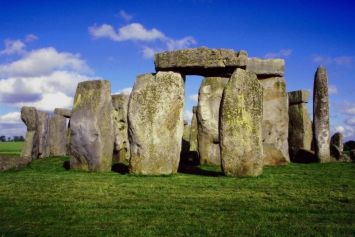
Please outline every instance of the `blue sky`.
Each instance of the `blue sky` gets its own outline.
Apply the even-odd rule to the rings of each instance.
[[[136,75],[154,71],[152,53],[172,49],[205,46],[213,48],[246,49],[250,57],[280,57],[286,60],[286,79],[288,91],[303,89],[312,90],[314,73],[318,64],[322,64],[327,68],[329,77],[331,110],[331,123],[332,131],[343,131],[347,138],[355,139],[355,85],[354,81],[355,65],[355,3],[348,1],[224,1],[205,0],[153,1],[33,1],[0,0],[0,132],[9,135],[22,135],[25,128],[19,120],[19,108],[23,105],[33,105],[43,110],[51,110],[55,107],[70,107],[77,82],[84,80],[103,78],[111,81],[113,94],[133,86]],[[186,113],[188,118],[201,81],[201,77],[187,77],[186,88]]]

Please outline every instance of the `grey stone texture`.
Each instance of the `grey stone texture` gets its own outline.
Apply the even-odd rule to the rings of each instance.
[[[21,157],[25,158],[29,158],[36,159],[38,156],[38,149],[39,151],[38,143],[39,137],[37,132],[38,126],[38,117],[36,108],[24,106],[21,110],[21,118],[27,127],[27,130],[24,143],[21,154]]]
[[[183,75],[200,75],[208,77],[209,76],[230,76],[236,68],[245,68],[248,61],[248,56],[246,51],[242,51],[238,52],[230,49],[210,49],[205,47],[196,48],[179,50],[159,53],[155,55],[155,67],[157,71],[173,71],[181,73]]]
[[[338,148],[342,153],[343,151],[343,134],[339,132],[336,133],[332,135],[334,136],[331,137],[330,144],[332,144],[338,147]]]
[[[39,158],[42,158],[49,157],[50,153],[49,146],[49,115],[47,112],[37,111],[38,123],[37,129],[38,137],[38,154]]]
[[[198,152],[198,139],[197,141],[198,133],[198,126],[196,112],[197,114],[197,106],[193,106],[193,114],[191,124],[190,136],[189,140],[190,146],[189,150],[192,152]]]
[[[306,150],[311,150],[312,138],[313,137],[312,130],[312,123],[309,117],[307,106],[308,99],[309,95],[308,91],[301,90],[288,93],[289,97],[289,133],[288,137],[289,151],[291,161],[295,162],[295,157],[299,149],[302,148]]]
[[[225,87],[229,80],[229,78],[217,77],[206,77],[202,82],[199,91],[199,97],[197,111],[198,133],[198,150],[201,164],[210,164],[219,165],[221,164],[219,135],[219,123],[220,107],[223,91]]]
[[[105,80],[94,80],[90,81],[80,82],[77,87],[70,123],[69,145],[68,150],[70,158],[70,168],[72,169],[92,171],[111,171],[114,137],[114,131],[113,127],[111,89],[110,82]]]
[[[288,163],[290,161],[289,157],[288,142],[289,121],[288,106],[288,96],[286,90],[286,84],[283,77],[269,77],[259,81],[263,89],[263,108],[262,131],[264,158],[264,165],[276,165]]]
[[[253,72],[253,73],[257,74],[258,78],[271,77],[283,77],[284,75],[284,69],[285,63],[283,59],[265,59],[253,58],[249,58],[248,60],[247,67],[247,71]]]
[[[328,79],[325,67],[319,66],[315,74],[314,84],[313,101],[313,131],[315,151],[316,156],[319,162],[331,162],[330,153],[330,145],[329,116],[329,109],[328,86]]]
[[[57,114],[53,114],[51,118],[49,120],[49,152],[51,156],[64,156],[68,153],[66,151],[67,139],[67,125],[66,118],[62,116]]]
[[[145,74],[137,77],[135,84],[130,97],[128,113],[129,131],[129,136],[131,152],[130,167],[129,165],[130,173],[148,175],[167,175],[176,173],[178,168],[180,156],[183,131],[184,81],[182,77],[179,73],[169,72],[159,72],[156,74]]]
[[[130,149],[128,137],[128,118],[127,120],[128,109],[129,95],[123,94],[116,95],[112,95],[113,113],[114,134],[115,136],[114,141],[113,162],[129,162],[130,154]]]
[[[70,118],[71,116],[71,110],[63,108],[55,108],[54,113],[55,114],[57,114],[67,118]]]
[[[257,176],[261,174],[263,169],[263,156],[262,133],[263,90],[255,74],[238,68],[234,73],[224,89],[221,105],[220,132],[220,142],[221,148],[222,168],[225,174],[229,176]]]

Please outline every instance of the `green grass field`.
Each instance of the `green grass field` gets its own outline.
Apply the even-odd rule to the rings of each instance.
[[[0,142],[0,157],[1,155],[14,156],[20,156],[23,143],[24,142]]]
[[[266,167],[262,176],[255,178],[235,178],[222,176],[217,167],[197,167],[188,174],[181,173],[166,177],[145,177],[113,172],[103,173],[90,173],[65,170],[62,163],[68,158],[58,157],[34,161],[28,168],[20,171],[8,171],[0,174],[0,236],[182,236],[355,236],[355,166],[349,163],[313,164],[302,165],[297,164],[275,167]]]

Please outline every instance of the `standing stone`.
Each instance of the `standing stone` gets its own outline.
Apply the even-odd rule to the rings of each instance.
[[[103,80],[94,80],[79,83],[76,91],[70,123],[70,140],[68,150],[70,158],[70,168],[79,170],[100,171],[111,171],[114,137],[112,114],[111,85],[109,81]]]
[[[311,150],[312,136],[312,123],[309,117],[307,107],[308,100],[309,96],[309,92],[304,90],[300,90],[298,91],[288,92],[289,98],[289,134],[288,138],[289,146],[289,150],[291,161],[296,162],[296,155],[299,149],[302,148],[306,150]]]
[[[317,68],[314,81],[313,106],[313,127],[315,151],[317,159],[321,162],[331,162],[330,153],[330,149],[329,145],[330,141],[329,122],[329,110],[328,87],[328,80],[326,70],[324,67],[321,66]]]
[[[193,152],[197,152],[198,150],[198,143],[197,139],[198,135],[198,131],[197,116],[196,117],[197,110],[197,106],[193,106],[193,114],[191,124],[190,136],[189,140],[190,146],[190,151]]]
[[[66,118],[62,116],[55,113],[54,113],[50,119],[49,122],[49,151],[51,156],[64,156],[68,153],[66,151],[67,139],[67,127]]]
[[[189,125],[187,121],[184,121],[184,126],[182,139],[181,148],[180,162],[184,162],[188,160],[190,146],[190,142],[189,141],[191,129],[191,125]]]
[[[177,172],[179,162],[183,132],[183,117],[184,95],[184,81],[180,74],[172,72],[159,72],[156,74],[147,74],[138,76],[131,94],[130,98],[128,114],[130,146],[131,148],[130,173],[149,175],[173,174]]]
[[[209,164],[220,165],[221,163],[220,153],[219,136],[219,121],[220,107],[223,91],[229,79],[230,78],[214,77],[206,77],[202,82],[199,92],[199,98],[197,110],[198,132],[198,148],[200,159],[200,164]]]
[[[64,117],[69,118],[71,117],[71,110],[63,108],[56,108],[54,111],[54,113],[60,115]]]
[[[38,127],[38,117],[36,109],[37,108],[24,106],[21,110],[21,118],[27,127],[27,129],[25,141],[24,145],[22,149],[21,156],[24,158],[29,158],[36,159],[38,156],[38,135],[37,131]]]
[[[286,91],[286,84],[283,77],[272,77],[259,80],[259,81],[263,88],[263,110],[262,133],[263,142],[264,160],[264,165],[274,165],[289,163],[288,136],[289,125],[288,102],[288,95]]]
[[[50,153],[49,144],[49,115],[47,112],[37,111],[38,120],[38,124],[37,131],[39,139],[38,140],[39,145],[38,146],[39,152],[38,156],[41,158],[49,157]]]
[[[343,134],[339,132],[335,133],[331,138],[330,143],[338,147],[341,152],[343,152]]]
[[[263,164],[262,127],[263,97],[263,90],[255,74],[238,68],[234,73],[224,89],[221,105],[220,132],[220,139],[222,164],[222,168],[225,174],[231,176],[256,176],[262,174]]]
[[[118,162],[128,162],[130,157],[130,150],[128,136],[128,126],[127,117],[128,109],[129,95],[123,94],[119,94],[117,95],[112,95],[113,114],[114,134],[115,137],[114,140],[113,161]]]

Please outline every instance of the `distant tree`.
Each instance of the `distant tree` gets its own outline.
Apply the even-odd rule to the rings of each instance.
[[[6,136],[2,135],[0,137],[0,141],[2,142],[6,142]]]
[[[13,138],[9,137],[7,139],[8,142],[12,141],[12,139]]]
[[[14,136],[13,139],[13,141],[19,142],[20,141],[24,141],[24,137],[22,136]]]

